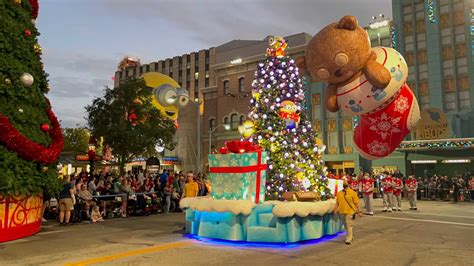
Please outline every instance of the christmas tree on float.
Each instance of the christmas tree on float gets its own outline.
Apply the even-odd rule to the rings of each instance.
[[[286,41],[281,37],[270,37],[269,42],[271,47],[267,51],[266,61],[258,64],[253,83],[249,117],[252,121],[246,121],[240,131],[253,142],[257,143],[269,152],[266,199],[281,199],[284,192],[309,191],[319,192],[323,198],[327,197],[330,193],[323,170],[323,162],[321,158],[321,154],[324,148],[316,144],[317,136],[307,118],[304,109],[304,89],[294,60],[285,55]]]

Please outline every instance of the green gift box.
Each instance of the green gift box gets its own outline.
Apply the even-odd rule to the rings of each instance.
[[[265,185],[267,164],[267,153],[263,151],[256,151],[258,152],[218,154],[212,154],[208,156],[210,168],[210,179],[212,188],[211,192],[211,196],[216,199],[224,199],[251,200],[258,204],[264,201],[265,193],[266,189]]]

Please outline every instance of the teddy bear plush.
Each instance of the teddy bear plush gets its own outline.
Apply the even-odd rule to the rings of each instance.
[[[303,74],[309,74],[313,80],[328,83],[325,95],[325,104],[328,111],[335,112],[339,110],[349,115],[359,115],[359,125],[354,128],[354,134],[353,138],[355,146],[363,157],[373,160],[385,157],[392,153],[409,133],[415,128],[420,118],[419,106],[413,93],[405,83],[408,76],[408,67],[402,55],[392,48],[386,47],[377,47],[371,48],[369,39],[366,31],[358,25],[357,20],[352,16],[343,16],[339,22],[328,25],[315,35],[308,45],[305,56],[297,58],[297,64]]]
[[[390,72],[378,62],[376,60],[377,56],[371,49],[370,41],[367,33],[358,23],[354,16],[344,16],[338,22],[330,24],[316,34],[307,46],[306,55],[301,57],[297,58],[296,62],[301,72],[310,74],[314,81],[320,81],[328,83],[326,91],[325,103],[327,110],[334,112],[338,111],[339,107],[337,99],[337,88],[349,83],[363,74],[371,84],[378,89],[382,90],[389,84],[391,77]]]

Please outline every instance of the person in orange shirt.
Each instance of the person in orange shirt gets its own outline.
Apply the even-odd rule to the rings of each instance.
[[[355,191],[350,188],[348,182],[344,180],[343,185],[343,190],[339,191],[336,196],[336,205],[334,211],[339,213],[344,225],[347,234],[345,242],[348,246],[352,243],[353,239],[353,221],[357,213],[360,217],[359,202],[359,198]]]
[[[192,172],[189,172],[187,175],[187,182],[184,187],[184,190],[183,197],[194,197],[198,196],[199,188],[198,184],[194,181],[194,177]]]

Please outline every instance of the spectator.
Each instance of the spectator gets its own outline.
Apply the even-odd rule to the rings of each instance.
[[[165,189],[164,187],[164,192],[166,204],[165,209],[165,213],[168,213],[170,208],[171,202],[172,186],[170,184],[166,184]]]
[[[168,170],[164,169],[163,170],[163,171],[161,175],[160,176],[160,180],[159,178],[160,184],[160,191],[163,192],[166,185],[168,181]]]
[[[130,192],[131,192],[131,188],[128,180],[127,179],[123,179],[121,183],[120,190],[122,203],[120,215],[124,218],[128,217],[127,216],[128,197]]]
[[[93,177],[89,182],[87,188],[89,192],[93,195],[95,194],[97,187],[95,181],[96,183],[96,177]]]
[[[152,177],[150,176],[148,176],[145,183],[145,188],[146,192],[154,192],[154,187],[155,185]]]
[[[183,195],[184,191],[184,189],[186,182],[186,178],[184,174],[182,173],[180,173],[179,178],[179,191],[180,195]]]
[[[86,211],[87,218],[90,219],[90,209],[91,205],[93,208],[95,205],[95,203],[93,201],[93,197],[91,193],[87,190],[87,186],[84,184],[83,184],[80,191],[77,194],[77,195],[79,199],[83,204],[83,210]]]
[[[142,170],[143,169],[139,169],[138,175],[137,176],[137,180],[140,188],[143,184],[144,185],[145,182],[143,181],[145,181],[144,174]]]
[[[194,197],[198,196],[199,188],[197,183],[195,182],[194,181],[194,177],[192,172],[189,172],[187,175],[187,182],[184,187],[184,190],[183,197]]]
[[[66,176],[64,180],[63,188],[60,192],[59,199],[59,207],[60,211],[59,215],[60,225],[67,226],[69,223],[71,212],[74,208],[75,198],[74,192],[75,193],[74,189],[71,183],[70,182],[70,177]]]
[[[102,222],[104,221],[100,212],[99,207],[100,206],[94,206],[91,215],[91,221],[94,223],[98,222]]]

